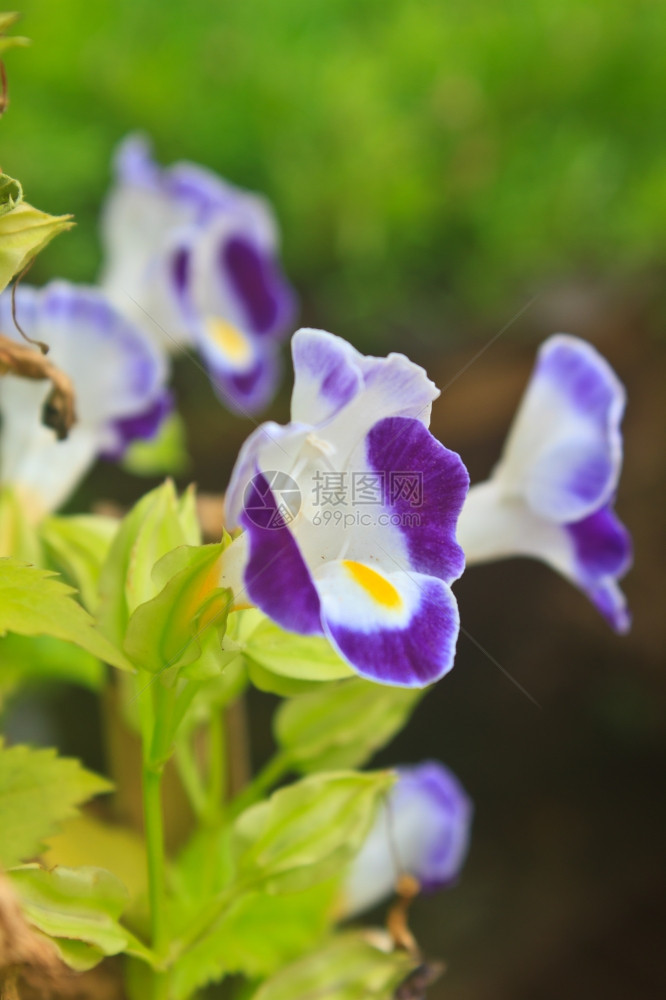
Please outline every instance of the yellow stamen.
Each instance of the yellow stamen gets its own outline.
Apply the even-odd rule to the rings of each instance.
[[[232,363],[240,365],[244,365],[251,359],[252,351],[247,337],[236,327],[219,317],[210,317],[206,323],[207,333],[222,349]]]
[[[353,578],[377,603],[387,607],[396,608],[402,604],[401,596],[392,584],[376,571],[361,563],[354,561],[344,560],[343,565]]]

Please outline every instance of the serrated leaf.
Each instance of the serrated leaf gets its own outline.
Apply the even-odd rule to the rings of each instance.
[[[6,287],[13,277],[23,271],[30,262],[54,237],[71,228],[74,224],[70,215],[56,217],[40,211],[23,200],[10,210],[0,215],[0,291]]]
[[[46,635],[74,643],[104,661],[121,669],[133,669],[123,654],[96,629],[94,619],[73,599],[73,589],[64,584],[50,571],[39,569],[10,558],[2,558],[0,562],[0,637],[11,631],[26,636]]]
[[[280,676],[297,681],[329,681],[354,676],[352,669],[333,649],[326,638],[315,636],[304,636],[285,631],[266,618],[251,634],[245,643],[245,651],[247,656],[265,670]]]
[[[185,1000],[208,983],[217,981],[226,975],[239,973],[252,978],[266,977],[315,945],[324,935],[328,927],[336,888],[331,882],[311,887],[305,891],[277,897],[262,893],[248,893],[232,904],[215,926],[180,958],[173,971],[171,983],[172,1000]]]
[[[21,745],[6,748],[0,744],[0,866],[8,868],[24,859],[33,857],[42,850],[44,840],[56,832],[60,823],[76,814],[76,808],[95,795],[110,791],[112,786],[107,780],[84,769],[78,760],[58,757],[53,749],[34,749]]]
[[[93,613],[97,610],[99,599],[98,591],[101,568],[107,556],[119,524],[115,518],[92,515],[77,515],[73,516],[50,516],[39,525],[40,536],[52,563],[80,592],[83,605]]]
[[[275,715],[274,730],[277,743],[286,753],[292,765],[305,773],[340,768],[360,767],[380,748],[402,729],[414,708],[424,694],[423,690],[393,688],[354,678],[295,698],[282,704]]]
[[[371,826],[380,802],[396,778],[390,771],[361,773],[341,771],[311,775],[276,792],[267,800],[246,810],[234,823],[232,847],[237,866],[237,878],[240,885],[275,892],[299,891],[331,877],[359,850]]]
[[[58,867],[50,871],[35,865],[12,869],[9,875],[27,920],[52,939],[59,946],[63,959],[78,969],[85,968],[97,963],[101,957],[125,952],[149,959],[151,954],[130,932],[119,923],[119,919],[128,902],[128,894],[121,881],[105,869],[93,867],[72,868]]]
[[[393,1000],[397,989],[418,963],[404,951],[398,950],[388,953],[375,947],[359,931],[336,935],[320,950],[284,968],[259,987],[252,1000],[331,1000]]]
[[[186,444],[185,427],[182,417],[176,412],[172,412],[162,423],[156,435],[151,439],[133,441],[122,458],[122,466],[132,474],[144,476],[183,475],[191,464]]]
[[[201,654],[201,634],[210,627],[216,629],[224,628],[231,599],[231,592],[219,587],[220,567],[224,543],[197,547],[184,546],[167,555],[165,559],[169,567],[182,566],[154,598],[140,605],[129,619],[124,646],[125,653],[138,667],[157,673],[169,667],[177,668],[193,663]],[[164,578],[159,565],[155,567],[155,578]]]

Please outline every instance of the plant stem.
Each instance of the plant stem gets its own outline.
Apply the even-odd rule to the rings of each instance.
[[[234,818],[261,798],[265,792],[288,772],[290,767],[289,755],[277,752],[265,766],[233,801],[230,807],[230,816]]]
[[[209,822],[213,823],[221,817],[226,791],[226,748],[224,726],[222,713],[214,707],[212,711],[209,725],[208,766],[208,788],[206,814]]]
[[[164,838],[161,795],[162,770],[153,768],[148,764],[143,765],[143,795],[147,861],[152,944],[153,949],[159,956],[163,956],[167,943],[165,917],[165,867]]]

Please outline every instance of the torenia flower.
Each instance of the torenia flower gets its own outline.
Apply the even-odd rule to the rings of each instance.
[[[432,401],[439,393],[422,368],[397,353],[384,358],[364,357],[342,339],[319,330],[298,330],[292,341],[295,378],[289,425],[264,424],[253,433],[243,447],[233,473],[226,500],[228,527],[245,529],[225,553],[224,584],[235,592],[237,606],[249,600],[285,629],[304,634],[323,634],[360,675],[393,686],[421,687],[438,679],[452,667],[459,624],[457,604],[449,586],[464,570],[464,558],[455,536],[457,519],[468,489],[468,474],[460,458],[433,438],[428,429]]]
[[[631,538],[612,510],[622,462],[622,440],[620,426],[625,404],[625,390],[609,365],[591,345],[571,336],[558,334],[548,339],[540,349],[536,366],[511,429],[501,459],[489,480],[471,488],[459,522],[459,536],[469,564],[518,555],[539,558],[552,566],[583,591],[618,632],[625,632],[631,625],[626,602],[617,582],[631,565]]]
[[[45,382],[33,382],[8,375],[0,381],[0,413],[3,417],[0,438],[0,484],[14,487],[24,501],[26,510],[36,519],[62,504],[100,453],[118,458],[132,439],[153,436],[170,407],[170,398],[165,387],[167,369],[163,354],[139,330],[113,308],[98,290],[55,281],[39,290],[22,285],[16,291],[16,311],[19,324],[29,337],[45,342],[50,347],[49,358],[73,380],[78,420],[65,441],[57,441],[55,432],[42,424],[42,409],[51,387]],[[12,317],[11,298],[7,292],[0,296],[0,332],[14,339],[21,339]]]
[[[141,137],[130,136],[121,144],[115,159],[116,182],[103,213],[102,234],[106,256],[101,283],[117,304],[161,338],[167,350],[187,343],[199,349],[220,400],[232,410],[252,413],[262,408],[274,394],[279,374],[277,346],[293,319],[295,299],[278,262],[278,232],[271,208],[263,198],[238,189],[203,168],[183,161],[163,170],[151,158],[149,145]]]
[[[401,875],[408,874],[416,878],[425,893],[450,886],[457,878],[467,856],[473,811],[472,803],[455,776],[439,762],[429,761],[414,767],[397,769],[398,779],[357,856],[343,885],[341,905],[343,916],[353,916],[391,896]]]

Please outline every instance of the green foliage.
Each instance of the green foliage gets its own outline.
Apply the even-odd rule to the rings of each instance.
[[[309,997],[325,1000],[394,1000],[396,990],[417,963],[405,952],[400,950],[388,953],[373,946],[358,931],[334,936],[324,948],[283,969],[254,993],[252,1000],[291,1000]]]
[[[50,871],[34,865],[13,869],[9,876],[20,900],[24,914],[31,923],[54,941],[64,961],[73,968],[80,971],[93,967],[105,956],[125,952],[149,959],[149,952],[129,931],[120,925],[119,919],[127,904],[127,891],[121,882],[109,872],[101,868],[87,867],[76,869],[58,867]]]
[[[251,664],[255,664],[272,674],[291,680],[323,682],[353,676],[353,671],[346,662],[342,660],[325,638],[314,636],[303,636],[287,632],[268,619],[264,619],[251,634],[245,643],[244,650],[246,658]]]
[[[22,188],[19,182],[0,171],[0,216],[12,210],[22,201],[23,195]]]
[[[197,0],[186,6],[176,0],[121,0],[91,5],[82,0],[25,0],[23,7],[34,44],[12,66],[15,93],[21,92],[21,111],[2,122],[12,167],[43,205],[76,212],[80,228],[57,248],[58,272],[74,279],[92,280],[99,255],[96,214],[108,181],[112,146],[132,127],[154,134],[163,161],[187,158],[206,164],[234,182],[266,193],[275,203],[283,232],[288,271],[307,296],[309,318],[357,342],[409,329],[438,343],[453,332],[459,311],[495,316],[544,278],[583,271],[611,275],[662,260],[666,204],[666,150],[661,140],[666,26],[662,4],[631,0],[536,0],[527,7],[517,2],[444,3],[439,0],[330,0],[314,5],[292,0],[218,4]],[[54,273],[57,254],[49,252],[40,273]]]
[[[29,39],[19,36],[14,36],[6,37],[5,33],[20,19],[20,14],[13,12],[2,12],[0,15],[0,58],[2,58],[3,54],[12,47],[25,46],[29,44]]]
[[[34,258],[54,237],[71,228],[73,224],[71,216],[52,216],[35,208],[24,201],[20,202],[0,215],[0,291],[5,288],[14,276],[20,274]]]
[[[24,506],[14,490],[9,487],[0,487],[0,556],[11,556],[22,561],[42,563],[42,551],[39,537],[35,528],[30,522],[26,514]]]
[[[149,440],[137,440],[131,443],[122,460],[122,467],[135,475],[148,476],[183,475],[191,464],[186,444],[185,427],[181,414],[174,412],[165,419],[155,437]]]
[[[83,649],[50,636],[26,637],[11,633],[0,640],[0,706],[5,697],[15,689],[30,682],[48,682],[73,683],[97,692],[102,690],[106,674],[104,667],[100,660]]]
[[[154,598],[138,606],[129,619],[124,645],[128,657],[140,668],[157,673],[169,667],[176,669],[190,664],[200,657],[202,649],[202,634],[206,629],[224,630],[231,595],[229,591],[218,586],[221,556],[226,543],[198,547],[184,546],[164,556],[172,570],[175,556],[181,569],[160,574],[160,563],[155,568],[155,576],[167,576],[167,582]]]
[[[85,770],[77,760],[57,757],[55,751],[50,749],[34,749],[19,745],[7,748],[0,744],[0,866],[9,867],[40,852],[45,838],[54,833],[60,823],[75,814],[76,807],[96,795],[110,790],[111,786],[106,780]]]
[[[191,541],[191,507],[178,499],[172,482],[167,480],[163,485],[143,496],[124,519],[117,532],[100,575],[100,623],[104,632],[117,645],[123,645],[130,616],[139,605],[152,599],[160,589],[151,578],[156,563],[168,552]]]
[[[376,750],[385,745],[405,724],[415,706],[424,695],[423,691],[380,686],[356,677],[335,685],[328,685],[318,690],[283,703],[276,714],[274,727],[276,740],[294,767],[306,773],[317,771],[363,766]]]
[[[95,515],[78,515],[65,517],[57,516],[48,517],[39,526],[40,538],[52,563],[80,592],[83,604],[92,613],[96,610],[98,602],[98,589],[100,572],[118,525],[116,519]]]
[[[390,772],[360,773],[342,771],[312,775],[276,792],[267,800],[246,810],[235,822],[233,848],[239,884],[273,893],[298,891],[318,883],[337,873],[359,849],[369,830],[381,799],[393,784],[394,777]]]
[[[28,636],[47,635],[74,643],[93,655],[121,669],[132,669],[122,653],[99,632],[95,629],[93,620],[87,613],[72,597],[72,589],[57,580],[51,572],[23,564],[13,559],[5,558],[0,560],[0,637],[9,631]]]
[[[300,892],[278,897],[261,892],[247,893],[231,904],[222,917],[178,962],[172,978],[172,1000],[184,1000],[209,982],[219,980],[225,975],[241,973],[253,979],[269,975],[313,946],[322,938],[328,926],[335,885],[330,883],[322,883]]]

